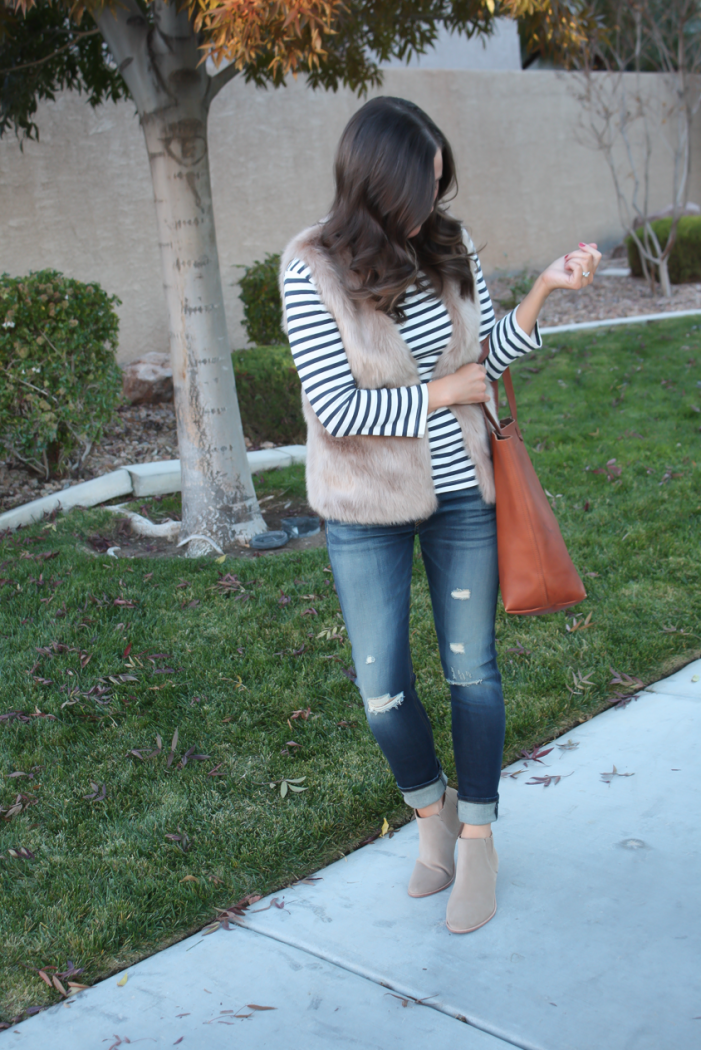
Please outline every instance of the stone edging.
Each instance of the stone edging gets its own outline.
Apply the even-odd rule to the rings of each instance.
[[[633,324],[638,324],[653,321],[695,316],[701,315],[701,309],[693,309],[691,310],[661,312],[652,314],[638,315],[622,318],[616,318],[587,322],[583,322],[539,328],[541,335],[555,334],[563,332]]]
[[[0,531],[31,524],[56,510],[64,512],[76,507],[91,507],[122,496],[133,495],[139,497],[161,495],[180,491],[181,485],[180,460],[169,460],[123,467],[97,478],[77,484],[66,489],[40,498],[0,514]],[[273,449],[248,452],[247,457],[252,473],[306,462],[306,445],[291,445]]]

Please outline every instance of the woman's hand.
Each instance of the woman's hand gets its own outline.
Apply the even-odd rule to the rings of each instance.
[[[433,380],[427,384],[429,397],[428,406],[428,414],[439,408],[457,404],[465,404],[485,402],[489,400],[486,372],[484,366],[474,363],[470,363],[462,366],[454,373],[437,380]]]
[[[521,329],[529,336],[532,332],[541,309],[549,294],[554,290],[560,288],[572,290],[579,290],[591,284],[602,256],[595,243],[580,243],[578,249],[556,260],[542,272],[535,282],[531,290],[516,310],[516,320]]]

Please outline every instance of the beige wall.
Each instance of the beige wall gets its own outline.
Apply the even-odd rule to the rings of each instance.
[[[461,190],[452,210],[467,222],[480,252],[485,273],[544,265],[585,238],[610,247],[622,236],[610,176],[601,156],[577,143],[577,109],[564,76],[549,72],[388,69],[382,93],[408,97],[423,107],[445,131],[456,153]],[[140,129],[131,103],[107,104],[93,111],[80,95],[67,94],[39,108],[40,143],[26,143],[22,152],[12,136],[0,140],[0,269],[16,274],[43,267],[56,267],[80,279],[97,280],[122,299],[120,359],[125,362],[152,350],[167,350],[167,328],[148,164]],[[282,90],[261,90],[234,80],[215,101],[210,122],[211,161],[220,255],[232,346],[244,346],[236,267],[281,249],[293,234],[325,213],[332,195],[332,158],[342,127],[361,102],[349,92],[311,92],[300,82]],[[661,150],[653,176],[652,207],[667,206],[671,196]],[[690,199],[700,201],[699,157],[695,153]]]

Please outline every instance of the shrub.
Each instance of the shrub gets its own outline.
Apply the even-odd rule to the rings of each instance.
[[[19,279],[0,274],[0,364],[3,374],[0,386],[0,447],[48,478],[50,471],[63,472],[69,464],[70,456],[82,446],[84,453],[97,438],[120,400],[121,372],[115,360],[119,322],[113,306],[120,301],[114,296],[110,297],[95,283],[87,285],[52,270],[46,270]]]
[[[245,268],[244,276],[238,282],[241,288],[240,299],[244,305],[244,319],[243,324],[250,342],[256,346],[267,346],[283,342],[285,337],[282,327],[282,309],[278,281],[280,254],[267,254],[262,262],[256,261],[252,266]]]
[[[701,281],[701,216],[683,216],[679,221],[674,245],[670,254],[668,262],[670,281],[674,284]],[[643,231],[640,227],[634,236],[629,236],[626,240],[630,270],[634,276],[643,276],[643,270],[637,243],[638,239],[642,241]],[[653,221],[651,225],[662,247],[666,246],[672,223],[671,217]]]
[[[301,384],[288,346],[277,345],[235,352],[232,356],[244,433],[255,445],[267,439],[277,444],[301,444],[306,442],[306,429],[301,406]]]

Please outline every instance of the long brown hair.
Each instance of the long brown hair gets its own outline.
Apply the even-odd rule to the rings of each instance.
[[[457,189],[454,158],[448,141],[430,118],[414,103],[395,97],[378,97],[365,104],[351,118],[340,139],[335,162],[336,195],[322,230],[322,245],[339,261],[349,295],[356,300],[373,300],[377,308],[400,322],[405,320],[400,303],[408,287],[414,283],[421,291],[432,287],[439,296],[447,278],[457,281],[461,296],[474,298],[474,281],[460,223],[440,206],[448,193]],[[434,205],[434,157],[439,148],[442,154],[443,171]],[[414,238],[407,235],[418,226],[422,228]]]

